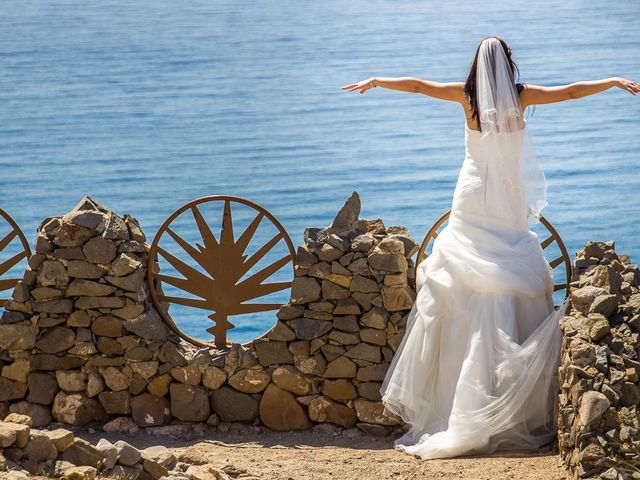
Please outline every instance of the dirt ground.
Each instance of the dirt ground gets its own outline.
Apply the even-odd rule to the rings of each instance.
[[[122,439],[139,448],[155,445],[163,445],[171,449],[179,460],[195,464],[210,463],[219,468],[231,464],[238,472],[237,478],[250,475],[266,480],[351,480],[390,479],[395,480],[446,479],[499,480],[503,479],[534,480],[565,480],[569,477],[560,462],[556,447],[552,444],[542,448],[539,454],[509,452],[480,456],[468,456],[451,459],[438,459],[424,460],[394,449],[392,437],[378,438],[364,434],[355,429],[346,431],[338,435],[321,431],[275,432],[271,431],[233,431],[221,432],[215,429],[197,434],[160,436],[142,432],[132,435],[99,432],[75,431],[76,435],[95,443],[101,438],[106,438],[113,442]]]

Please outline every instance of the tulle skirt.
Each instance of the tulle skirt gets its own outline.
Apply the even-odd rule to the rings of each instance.
[[[553,440],[556,434],[559,355],[562,338],[559,322],[569,303],[565,300],[557,310],[552,304],[553,273],[543,254],[537,235],[522,225],[516,228],[488,222],[489,216],[479,223],[477,215],[454,208],[447,225],[435,239],[432,252],[416,269],[416,301],[408,316],[405,334],[392,360],[380,390],[385,412],[400,416],[408,426],[406,433],[393,442],[396,448],[426,459],[495,452],[497,450],[534,449]]]

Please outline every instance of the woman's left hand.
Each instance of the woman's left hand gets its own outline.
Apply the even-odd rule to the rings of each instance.
[[[370,77],[370,78],[354,84],[350,84],[342,87],[343,90],[352,91],[356,90],[357,89],[361,89],[360,92],[361,94],[372,88],[376,88],[371,84],[373,77]]]

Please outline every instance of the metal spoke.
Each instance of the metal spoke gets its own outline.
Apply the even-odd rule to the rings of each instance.
[[[563,263],[565,267],[566,283],[554,285],[554,291],[565,289],[565,299],[569,294],[569,285],[572,274],[572,270],[571,259],[558,233],[555,229],[545,217],[541,215],[540,221],[546,228],[550,234],[547,238],[540,243],[542,249],[544,250],[550,245],[555,242],[561,251],[561,255],[549,262],[550,268],[554,269]],[[429,256],[427,249],[439,235],[439,231],[444,224],[448,219],[451,212],[450,209],[438,219],[432,226],[425,236],[417,255],[415,266],[419,265],[423,260]],[[415,285],[415,277],[414,279],[414,287]]]
[[[9,258],[5,259],[0,262],[0,277],[6,274],[22,260],[30,258],[31,252],[29,244],[21,229],[12,217],[4,210],[0,208],[0,220],[2,220],[11,227],[10,231],[0,240],[0,254],[5,253],[5,249],[11,245],[20,244],[20,251]],[[19,279],[15,278],[0,278],[0,292],[4,292],[14,288]],[[9,298],[0,298],[0,307],[4,307],[8,303]]]
[[[291,287],[291,281],[263,283],[288,263],[294,264],[295,249],[285,229],[268,211],[256,204],[240,197],[226,196],[210,196],[192,201],[178,209],[166,220],[157,233],[150,247],[148,276],[151,295],[156,307],[167,324],[179,335],[197,345],[210,345],[210,343],[193,338],[180,330],[169,313],[171,304],[210,311],[209,317],[215,325],[205,330],[214,335],[215,345],[224,349],[227,345],[227,331],[236,326],[227,319],[232,315],[241,315],[277,309],[282,305],[278,303],[244,303]],[[185,211],[190,211],[203,243],[192,244],[176,233],[171,227],[173,221]],[[232,203],[245,205],[258,211],[236,241],[234,234]],[[204,217],[199,207],[207,202],[223,202],[221,229],[217,238]],[[257,230],[266,219],[279,231],[250,255],[245,253],[251,242],[255,240]],[[287,254],[240,281],[262,259],[283,240],[286,245]],[[171,237],[177,246],[183,250],[191,260],[183,261],[158,245],[165,234]],[[150,263],[160,255],[185,278],[160,273]],[[162,291],[163,282],[179,291],[175,296],[165,295]],[[191,294],[200,298],[181,297],[180,292]],[[202,273],[197,266],[207,273]]]
[[[9,289],[15,287],[15,286],[19,280],[20,279],[14,278],[10,278],[12,279],[1,279],[0,282],[0,291],[4,291]]]
[[[555,239],[554,235],[551,235],[540,244],[543,250],[544,249],[548,247]]]
[[[560,264],[564,261],[564,257],[562,256],[560,256],[548,263],[553,268],[557,267]]]
[[[259,212],[253,220],[247,227],[238,239],[237,244],[241,251],[244,253],[246,249],[257,229],[264,215],[262,212]]]
[[[18,230],[14,229],[1,239],[0,242],[0,251],[7,247],[12,240],[18,235]]]
[[[213,249],[218,246],[218,242],[207,224],[198,208],[194,204],[191,208],[194,217],[206,248]],[[196,244],[200,249],[202,251],[204,247],[198,244]]]
[[[208,277],[201,273],[197,270],[179,259],[160,247],[157,247],[157,251],[164,257],[168,260],[171,265],[188,279],[192,279],[196,281],[204,282],[208,282]]]

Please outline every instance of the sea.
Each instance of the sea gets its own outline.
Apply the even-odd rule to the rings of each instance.
[[[450,208],[455,184],[464,156],[464,114],[459,105],[418,94],[378,88],[362,93],[341,88],[372,77],[413,77],[442,82],[465,80],[478,43],[486,36],[499,35],[511,46],[522,82],[548,86],[620,76],[640,82],[640,2],[600,1],[384,1],[162,0],[3,0],[0,4],[0,207],[14,218],[32,245],[37,227],[47,217],[65,214],[87,194],[120,215],[131,214],[139,221],[150,242],[159,234],[158,243],[171,241],[162,226],[184,203],[210,196],[229,195],[236,239],[259,211],[269,211],[252,240],[254,253],[272,237],[276,221],[287,234],[277,245],[285,253],[303,243],[305,227],[327,227],[352,191],[360,195],[362,219],[380,219],[388,226],[405,226],[418,244],[435,221]],[[543,213],[560,235],[572,259],[588,240],[615,241],[616,251],[640,262],[640,97],[614,87],[602,93],[557,104],[539,105],[527,112],[530,131],[548,179],[548,204]],[[186,334],[208,341],[210,310],[171,305],[170,316]],[[236,317],[228,338],[243,343],[265,333],[275,322],[274,310]],[[193,244],[202,241],[191,209],[168,224]],[[224,200],[200,203],[212,232],[219,238]],[[282,281],[292,278],[291,262],[268,279]],[[263,267],[280,258],[275,248],[263,258]],[[274,293],[277,302],[287,302],[287,290]],[[224,257],[237,261],[240,254],[225,250]],[[6,259],[16,242],[0,253]],[[13,269],[19,276],[25,266],[23,262]],[[165,271],[176,273],[163,257]]]

